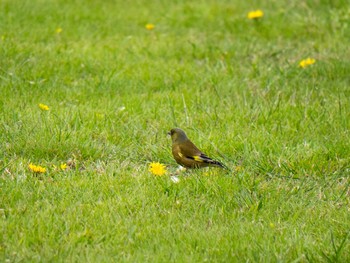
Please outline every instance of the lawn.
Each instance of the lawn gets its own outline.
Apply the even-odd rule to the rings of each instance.
[[[347,0],[263,1],[213,1],[177,1],[17,0],[2,0],[0,7],[0,262],[350,262],[350,8]],[[203,152],[225,164],[229,169],[209,168],[179,172],[171,153],[171,140],[166,132],[179,126]],[[151,162],[166,164],[167,174],[158,177],[148,170]],[[257,18],[248,18],[248,12],[262,10]]]

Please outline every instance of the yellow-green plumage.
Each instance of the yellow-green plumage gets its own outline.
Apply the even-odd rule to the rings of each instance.
[[[184,167],[189,168],[199,168],[211,166],[226,168],[223,164],[210,158],[199,150],[188,138],[184,131],[179,128],[173,128],[169,133],[172,139],[172,153],[177,163]]]

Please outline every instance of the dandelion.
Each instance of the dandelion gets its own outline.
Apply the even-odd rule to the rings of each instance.
[[[149,171],[153,174],[159,176],[160,176],[164,175],[167,171],[165,165],[162,164],[158,162],[154,162],[150,163],[149,167]]]
[[[151,31],[152,30],[155,28],[155,25],[150,23],[146,24],[145,27],[146,29]]]
[[[235,171],[238,172],[242,171],[243,169],[243,167],[239,165],[238,164],[235,168]]]
[[[41,103],[37,105],[39,106],[39,108],[44,111],[48,111],[49,109],[50,108],[46,105]]]
[[[262,17],[263,17],[264,14],[262,10],[256,10],[254,11],[250,11],[247,16],[250,19],[258,19]]]
[[[60,27],[59,27],[55,30],[56,34],[59,34],[64,30]]]
[[[304,68],[315,63],[316,61],[316,60],[312,58],[309,58],[305,59],[301,61],[300,60],[299,67]]]
[[[28,166],[31,171],[35,173],[44,173],[46,172],[46,168],[42,167],[38,165],[35,165],[31,163],[30,162],[29,166]]]
[[[65,163],[61,163],[60,166],[61,171],[62,170],[66,170],[67,168],[67,164]]]

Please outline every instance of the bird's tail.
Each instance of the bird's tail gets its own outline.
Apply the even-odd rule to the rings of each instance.
[[[218,167],[223,168],[229,170],[230,170],[227,166],[222,163],[218,161],[215,161],[213,160],[212,164]]]
[[[230,170],[229,168],[220,162],[218,161],[216,161],[210,158],[204,154],[201,154],[199,158],[200,158],[202,162],[210,164],[210,165],[226,169]]]

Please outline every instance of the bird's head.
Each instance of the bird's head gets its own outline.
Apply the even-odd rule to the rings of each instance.
[[[185,132],[179,128],[174,128],[170,130],[171,131],[167,133],[171,136],[173,144],[174,143],[180,143],[185,141],[188,140],[188,139]]]

